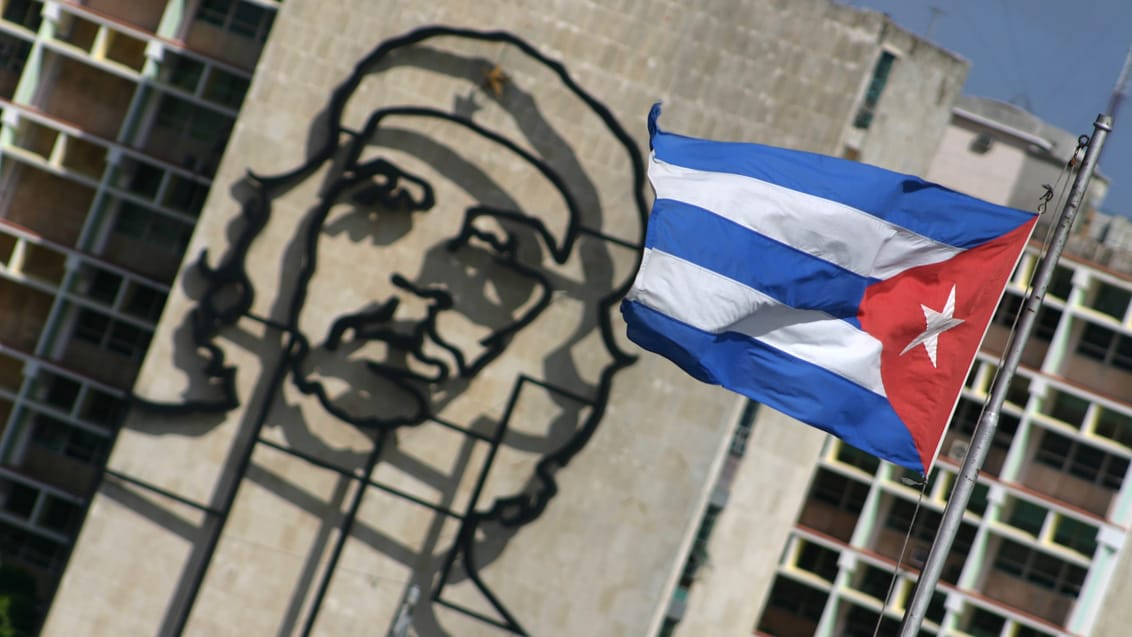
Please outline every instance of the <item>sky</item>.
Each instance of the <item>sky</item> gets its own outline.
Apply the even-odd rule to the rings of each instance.
[[[1051,124],[1077,134],[1091,134],[1096,116],[1106,110],[1132,42],[1132,0],[846,0],[846,4],[887,13],[898,25],[964,57],[971,65],[963,93],[1002,100],[1021,106]],[[1105,212],[1132,217],[1132,94],[1117,111],[1113,132],[1106,140],[1099,169],[1110,179],[1110,191],[1102,207]],[[1040,183],[1034,189],[1040,195]]]

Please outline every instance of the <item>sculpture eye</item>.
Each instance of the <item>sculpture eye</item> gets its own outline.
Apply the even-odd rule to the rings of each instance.
[[[359,183],[347,194],[352,203],[368,208],[377,207],[392,211],[407,212],[429,210],[436,204],[432,186],[422,178],[403,171],[392,163],[383,159],[378,159],[367,163],[357,169],[355,178]]]

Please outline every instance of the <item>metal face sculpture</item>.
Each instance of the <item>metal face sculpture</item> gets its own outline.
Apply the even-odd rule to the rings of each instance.
[[[184,627],[255,448],[265,445],[358,482],[305,619],[304,634],[312,630],[347,540],[362,522],[357,515],[368,492],[391,494],[458,526],[451,544],[402,559],[415,573],[404,597],[416,606],[416,619],[402,607],[399,631],[412,621],[418,634],[444,633],[428,603],[449,607],[510,632],[526,635],[519,618],[481,576],[480,567],[499,556],[516,529],[537,519],[558,491],[557,474],[586,446],[603,418],[615,374],[634,361],[614,341],[613,307],[629,287],[646,215],[643,162],[637,147],[606,107],[575,83],[564,67],[511,33],[430,26],[384,42],[358,63],[311,127],[307,159],[288,173],[249,176],[235,189],[243,203],[226,251],[214,266],[204,253],[189,276],[202,283],[188,321],[192,350],[202,354],[203,383],[182,402],[161,402],[135,397],[137,408],[165,413],[229,412],[247,399],[237,395],[237,368],[228,362],[226,337],[239,322],[255,322],[279,338],[280,351],[253,389],[256,413],[245,419],[249,440],[218,510],[214,534],[196,550],[197,570],[185,573],[188,591],[168,629]],[[397,465],[425,426],[447,430],[484,449],[483,462],[443,488],[467,491],[463,507],[454,507],[455,496],[428,502],[381,478],[382,463]],[[594,174],[542,112],[567,101],[586,115],[618,178]],[[383,100],[382,88],[404,71],[469,88],[447,94],[454,107]],[[290,235],[275,290],[250,272],[258,245]],[[304,406],[295,429],[271,434],[283,417],[271,413],[289,395],[325,411],[320,417]],[[455,581],[471,581],[495,616],[452,601],[445,594]],[[326,423],[341,423],[364,433],[369,449],[350,454],[339,448]],[[516,449],[530,459],[497,481],[497,459]],[[523,410],[520,403],[536,389],[549,407]],[[257,295],[275,295],[269,315],[253,311]],[[618,228],[632,227],[629,239],[606,230],[614,216]],[[414,599],[417,588],[431,592],[423,602]]]

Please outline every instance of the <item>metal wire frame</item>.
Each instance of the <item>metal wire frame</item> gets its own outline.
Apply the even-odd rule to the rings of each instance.
[[[368,485],[461,522],[457,537],[445,560],[430,598],[436,603],[518,635],[528,635],[516,617],[480,577],[473,549],[478,529],[490,522],[514,528],[537,520],[559,488],[554,475],[588,444],[604,416],[614,376],[636,360],[617,346],[609,317],[612,308],[629,289],[628,279],[600,299],[597,310],[602,340],[613,361],[604,368],[590,398],[528,377],[517,378],[501,421],[489,437],[446,422],[430,411],[424,384],[452,376],[471,378],[502,353],[511,337],[532,322],[548,305],[552,288],[546,276],[518,260],[518,234],[508,232],[505,238],[481,232],[472,222],[486,216],[536,237],[557,263],[566,262],[580,234],[639,252],[641,246],[584,226],[569,184],[550,165],[508,139],[476,124],[468,117],[419,106],[374,110],[363,131],[350,131],[340,122],[347,101],[363,79],[395,52],[439,37],[508,44],[557,75],[563,86],[591,109],[623,150],[633,178],[627,186],[643,233],[646,205],[644,197],[644,163],[636,145],[607,108],[575,82],[564,67],[512,33],[429,26],[383,42],[357,64],[349,77],[333,92],[324,115],[327,128],[324,140],[296,170],[273,176],[247,175],[253,192],[243,200],[240,229],[218,265],[210,265],[207,251],[196,261],[196,269],[206,284],[190,317],[192,347],[205,354],[204,381],[220,389],[218,397],[159,403],[132,396],[132,408],[162,415],[228,412],[240,406],[233,368],[216,340],[242,317],[261,322],[283,334],[283,351],[267,381],[228,486],[217,506],[194,505],[211,521],[183,597],[167,617],[161,634],[182,634],[257,446],[263,445],[358,481],[357,491],[338,527],[338,536],[301,633],[309,636]],[[363,192],[369,203],[400,210],[427,210],[431,205],[431,185],[384,160],[358,163],[364,141],[390,116],[434,118],[456,124],[526,160],[559,190],[571,213],[564,236],[558,242],[540,219],[512,211],[481,206],[468,211],[459,234],[448,246],[452,251],[474,239],[494,250],[499,263],[537,282],[542,291],[537,302],[522,315],[484,340],[485,354],[467,361],[453,348],[456,370],[439,363],[432,378],[375,364],[370,369],[414,397],[417,410],[410,415],[358,417],[336,407],[319,383],[304,377],[303,366],[311,341],[298,329],[298,319],[317,260],[317,237],[330,205],[317,209],[304,237],[308,258],[284,323],[255,316],[251,309],[256,291],[246,268],[249,250],[272,216],[272,201],[324,163],[345,157],[346,173],[325,192],[324,202],[332,202],[365,181],[373,184]],[[435,505],[371,478],[389,432],[428,421],[458,430],[489,445],[488,455],[477,477],[473,493],[463,514]],[[534,471],[534,489],[480,506],[483,488],[523,387],[532,383],[589,409],[589,415],[569,439],[539,460]],[[275,397],[289,378],[300,391],[317,398],[332,415],[374,435],[374,444],[360,477],[304,452],[268,440],[261,435]],[[425,361],[424,336],[444,346],[434,318],[451,303],[443,290],[419,289],[403,279],[394,282],[406,292],[430,300],[435,311],[409,337],[382,327],[396,306],[338,318],[326,344],[329,350],[347,332],[358,338],[381,341]],[[443,598],[456,561],[460,560],[469,578],[502,619],[496,619]],[[108,471],[110,475],[161,494],[162,490],[146,482]],[[425,193],[415,199],[401,186],[409,182]]]

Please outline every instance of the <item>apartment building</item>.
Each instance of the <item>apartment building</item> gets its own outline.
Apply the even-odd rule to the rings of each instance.
[[[1092,261],[1096,242],[1077,234],[1059,266],[1007,398],[994,440],[920,634],[984,637],[1041,637],[1057,635],[1123,635],[1128,624],[1117,621],[1110,589],[1127,576],[1116,564],[1132,515],[1132,486],[1127,478],[1132,450],[1132,277]],[[764,635],[871,635],[880,621],[880,634],[895,634],[916,579],[910,572],[923,564],[1037,260],[1039,248],[1036,240],[1017,267],[965,386],[935,467],[924,486],[916,476],[828,439],[755,632]],[[1032,177],[1038,173],[1051,184],[1073,153],[1075,138],[1007,105],[974,98],[962,99],[928,176],[995,202],[1020,204],[1028,193],[1035,208],[1040,194]],[[1107,185],[1102,178],[1091,190],[1085,208],[1095,208]],[[889,591],[903,550],[902,572]]]
[[[192,233],[276,12],[276,3],[262,0],[111,0],[65,1],[5,0],[0,3],[0,315],[0,564],[25,568],[37,578],[39,601],[46,600],[62,570],[94,484],[116,435],[115,428]]]
[[[743,550],[742,591],[741,608],[699,635],[750,632],[772,578],[749,575],[774,571],[822,445],[821,434],[765,410],[743,446],[729,442],[744,403],[735,395],[700,384],[658,356],[631,358],[615,303],[634,275],[647,208],[645,116],[656,101],[664,101],[666,128],[691,135],[756,141],[851,157],[910,172],[926,171],[966,72],[967,62],[912,35],[880,15],[826,0],[693,3],[398,2],[291,0],[281,4],[241,115],[190,243],[189,258],[204,249],[234,288],[205,288],[210,276],[185,266],[173,287],[133,391],[156,403],[220,406],[209,413],[131,412],[120,432],[44,627],[44,634],[246,634],[643,635],[660,632],[705,512],[715,509],[715,470],[734,471],[733,491],[712,536],[740,506],[758,516],[765,530]],[[422,387],[414,371],[467,342],[500,351]],[[187,366],[203,348],[184,329],[202,311],[210,349],[233,374],[196,383]],[[444,351],[390,356],[418,341],[398,337],[397,327],[415,325]],[[564,222],[559,187],[578,201],[577,224]],[[455,310],[419,307],[449,291]],[[416,308],[427,317],[386,322],[391,312]],[[502,337],[488,330],[499,320],[516,321]],[[689,605],[712,598],[691,589]],[[728,459],[742,446],[743,463]]]

